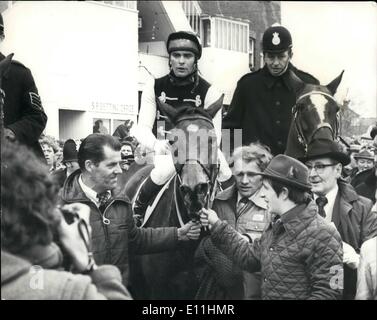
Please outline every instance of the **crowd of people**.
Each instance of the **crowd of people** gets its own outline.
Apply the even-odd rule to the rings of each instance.
[[[185,101],[187,108],[201,108],[205,110],[221,97],[220,93],[199,75],[197,63],[203,53],[199,39],[191,32],[174,32],[167,39],[170,73],[149,83],[143,93],[139,120],[131,134],[129,120],[110,135],[101,120],[97,120],[91,134],[78,140],[72,138],[62,141],[43,134],[47,119],[30,70],[17,61],[12,61],[8,75],[1,81],[5,96],[1,149],[1,195],[2,199],[1,248],[2,299],[133,299],[134,282],[130,278],[130,264],[136,255],[173,251],[191,240],[198,243],[194,258],[199,286],[194,298],[199,300],[220,299],[323,299],[377,299],[377,202],[377,123],[370,133],[371,142],[368,147],[352,140],[346,150],[338,142],[327,139],[314,139],[309,143],[305,157],[297,159],[284,155],[296,97],[289,83],[289,74],[293,72],[306,83],[319,84],[317,79],[291,65],[292,39],[289,31],[281,26],[272,26],[264,32],[262,43],[265,61],[265,67],[239,79],[229,110],[223,120],[221,110],[212,118],[219,146],[222,128],[242,129],[243,145],[235,148],[228,163],[219,148],[219,188],[211,208],[202,208],[199,221],[190,221],[180,227],[144,228],[139,225],[151,200],[175,173],[169,140],[158,139],[155,123],[161,115],[160,103],[169,103],[172,108]],[[154,162],[154,167],[133,202],[124,193],[124,178],[147,158]],[[209,227],[209,233],[202,234],[202,227]]]

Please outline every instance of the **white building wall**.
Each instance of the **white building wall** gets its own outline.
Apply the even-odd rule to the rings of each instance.
[[[93,118],[102,117],[109,119],[119,119],[136,118],[138,101],[137,90],[138,55],[138,15],[136,10],[118,8],[92,2],[62,1],[55,2],[49,1],[18,1],[3,13],[6,36],[2,49],[4,54],[15,52],[14,58],[22,62],[32,70],[46,112],[49,118],[46,129],[46,134],[59,137],[58,109],[64,109],[86,111],[76,124],[80,127],[71,135],[82,134],[82,128],[86,128],[91,133]]]
[[[139,68],[138,83],[138,87],[139,91],[143,91],[145,83],[152,78],[157,78],[161,77],[165,75],[169,72],[168,61],[168,57],[158,56],[145,54],[143,53],[139,53]]]
[[[203,52],[202,57],[199,61],[199,70],[206,80],[216,87],[225,94],[224,100],[224,104],[230,104],[237,82],[242,76],[250,71],[249,68],[248,54],[239,52],[214,48],[203,48]]]

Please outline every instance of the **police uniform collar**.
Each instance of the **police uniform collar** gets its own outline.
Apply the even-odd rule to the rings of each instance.
[[[262,72],[264,76],[264,81],[267,87],[270,89],[279,81],[281,82],[291,91],[293,90],[290,84],[289,75],[289,71],[292,67],[293,66],[290,62],[287,69],[282,75],[276,77],[271,75],[266,65],[263,67]]]
[[[8,76],[10,68],[6,68],[8,69],[3,73],[3,78],[8,79]],[[0,51],[0,62],[4,60],[6,57],[7,56],[3,55]],[[12,60],[11,63],[15,61],[13,60]]]

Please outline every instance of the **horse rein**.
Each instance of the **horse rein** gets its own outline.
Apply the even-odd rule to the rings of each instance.
[[[296,101],[296,103],[292,110],[292,111],[294,118],[294,123],[296,130],[298,134],[298,140],[300,144],[304,147],[305,151],[306,152],[307,152],[307,148],[310,141],[306,139],[301,127],[298,123],[297,116],[299,111],[297,107],[298,102],[304,98],[311,95],[316,94],[318,94],[330,98],[334,103],[338,104],[334,97],[324,92],[318,91],[314,91],[301,95]],[[326,123],[320,123],[319,125],[314,131],[311,136],[313,138],[318,131],[324,128],[328,128],[330,131],[334,140],[338,137],[339,129],[339,116],[338,111],[336,115],[337,120],[335,123],[335,131],[330,124]]]

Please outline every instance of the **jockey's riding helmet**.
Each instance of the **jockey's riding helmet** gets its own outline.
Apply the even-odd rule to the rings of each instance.
[[[181,50],[193,52],[196,55],[197,59],[200,59],[202,54],[202,46],[200,40],[195,33],[187,31],[181,31],[175,32],[170,34],[167,40],[167,50],[169,54],[172,52]]]

